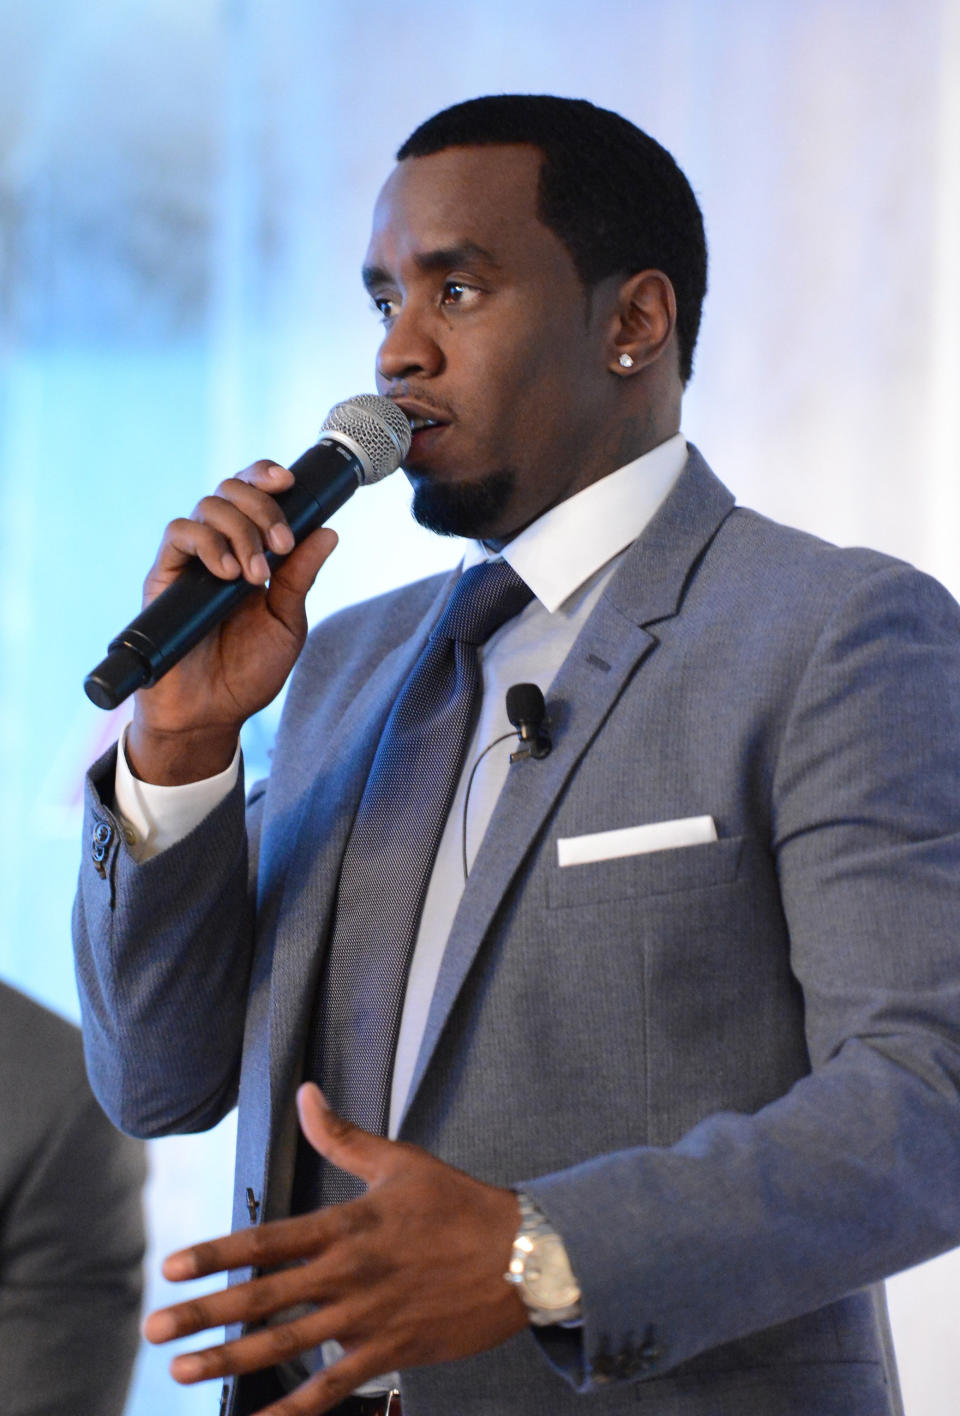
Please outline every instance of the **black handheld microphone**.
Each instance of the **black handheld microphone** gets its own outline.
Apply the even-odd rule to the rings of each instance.
[[[276,497],[298,544],[342,506],[359,486],[374,483],[395,470],[408,453],[412,432],[407,417],[390,399],[366,393],[337,404],[325,418],[318,441],[290,466],[297,482]],[[110,643],[107,657],[84,679],[86,696],[100,708],[113,709],[136,690],[156,682],[227,615],[255,587],[243,578],[222,580],[196,559]],[[266,550],[266,559],[271,570],[285,557]]]
[[[506,692],[506,712],[511,723],[517,730],[521,745],[510,757],[511,762],[530,756],[540,760],[551,752],[552,742],[546,728],[546,707],[542,691],[535,683],[513,684]]]

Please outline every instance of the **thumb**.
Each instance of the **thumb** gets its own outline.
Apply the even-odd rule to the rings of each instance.
[[[268,588],[268,600],[274,613],[286,623],[291,623],[302,614],[304,598],[312,586],[320,569],[338,543],[337,533],[331,528],[324,526],[313,531],[283,560],[273,570]]]
[[[396,1147],[395,1143],[366,1131],[332,1111],[318,1086],[313,1082],[301,1085],[297,1092],[297,1105],[302,1132],[312,1147],[328,1161],[371,1184],[382,1178]]]

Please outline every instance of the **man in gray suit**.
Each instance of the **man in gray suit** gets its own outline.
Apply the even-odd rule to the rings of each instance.
[[[145,1171],[143,1146],[117,1133],[100,1109],[87,1084],[78,1029],[8,986],[0,984],[0,1084],[3,1096],[3,1119],[0,1128],[0,1406],[6,1416],[121,1416],[138,1343],[144,1233],[141,1197]]]
[[[225,1345],[173,1359],[178,1380],[226,1376],[228,1410],[297,1413],[383,1411],[397,1370],[406,1416],[554,1416],[583,1409],[662,1416],[877,1416],[900,1409],[879,1279],[956,1243],[960,1232],[960,830],[960,613],[939,585],[871,551],[842,551],[743,510],[678,433],[707,274],[702,225],[692,191],[668,154],[618,116],[569,100],[504,96],[460,105],[423,125],[404,146],[377,205],[364,279],[384,322],[377,385],[411,418],[414,513],[437,530],[473,536],[463,573],[419,583],[338,615],[307,637],[302,599],[335,539],[315,532],[227,623],[141,699],[123,751],[95,765],[75,923],[93,1083],[117,1123],[145,1134],[211,1126],[240,1098],[234,1235],[171,1256],[169,1278],[232,1270],[228,1291],[152,1315],[146,1332],[156,1342],[224,1323],[245,1326]],[[391,1054],[383,1136],[336,1116],[312,1086],[296,1090],[305,1077],[341,1094],[378,1040],[367,957],[340,944],[392,904],[391,861],[357,904],[357,844],[399,731],[398,723],[468,578],[489,561],[533,598],[472,650],[483,689],[430,856]],[[154,595],[196,554],[218,575],[267,581],[263,549],[288,552],[291,540],[272,495],[289,485],[289,472],[262,461],[168,528],[146,590]],[[554,750],[513,762],[487,747],[503,730],[503,689],[521,678],[545,685]],[[240,723],[275,694],[296,662],[269,778],[244,804],[235,751]],[[389,818],[421,790],[396,769],[384,817],[389,858],[434,826]],[[359,1177],[359,1197],[318,1208],[339,1173]],[[336,1019],[341,977],[359,1002]]]

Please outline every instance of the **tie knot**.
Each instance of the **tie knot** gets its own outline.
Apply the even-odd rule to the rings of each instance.
[[[465,643],[482,644],[509,619],[520,612],[533,597],[533,592],[509,564],[502,560],[480,563],[465,571],[456,584],[450,599],[434,630],[434,635]]]

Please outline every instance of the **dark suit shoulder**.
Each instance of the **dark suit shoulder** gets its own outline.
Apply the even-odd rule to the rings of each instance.
[[[52,1103],[69,1095],[75,1090],[77,1077],[85,1078],[81,1036],[77,1026],[6,984],[0,983],[0,1070],[5,1092],[5,1119],[11,1105],[28,1107],[27,1087],[17,1087],[17,1078],[22,1078],[51,1098]]]
[[[115,1131],[101,1112],[91,1092],[86,1072],[80,1030],[67,1020],[7,985],[0,984],[0,1089],[4,1118],[4,1134],[0,1152],[0,1208],[6,1205],[23,1178],[48,1148],[60,1148],[77,1125],[92,1150],[90,1173],[99,1172],[98,1184],[105,1188],[107,1167],[117,1162],[129,1176],[132,1188],[142,1181],[141,1147]]]

